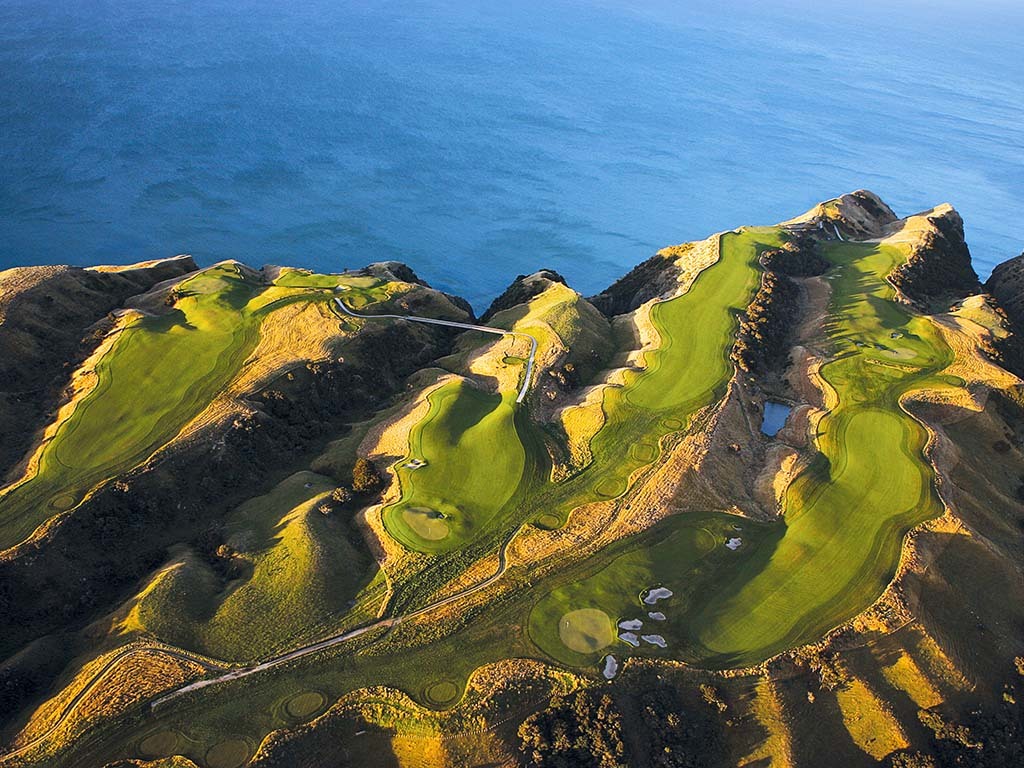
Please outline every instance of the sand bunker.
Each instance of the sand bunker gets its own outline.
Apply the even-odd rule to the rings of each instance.
[[[580,609],[564,614],[559,623],[559,636],[565,646],[578,653],[589,654],[600,650],[611,644],[615,637],[614,626],[610,617],[601,609]]]
[[[666,615],[661,612],[650,612],[647,614],[650,619],[657,621],[666,621]]]
[[[736,537],[732,538],[729,538],[725,545],[725,546],[731,550],[737,550],[742,544],[741,538]]]
[[[642,635],[641,639],[648,644],[655,645],[662,648],[667,648],[667,644],[665,640],[661,635],[654,634]]]
[[[618,662],[615,657],[609,654],[604,659],[602,674],[607,679],[613,679],[617,673],[619,666]]]
[[[619,639],[633,647],[638,647],[640,643],[637,633],[625,631],[619,634]]]
[[[648,605],[652,605],[661,599],[666,599],[673,596],[673,592],[667,588],[663,587],[655,587],[657,588],[650,589],[643,599],[643,602]]]
[[[643,626],[643,622],[639,619],[630,619],[628,620],[623,620],[618,623],[618,628],[626,630],[638,630]]]

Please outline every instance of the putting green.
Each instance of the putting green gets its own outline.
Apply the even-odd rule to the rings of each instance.
[[[440,552],[459,548],[484,529],[517,489],[524,472],[527,457],[514,425],[515,392],[500,395],[488,394],[460,380],[443,386],[428,395],[430,407],[425,417],[411,430],[409,455],[400,461],[396,469],[402,488],[402,500],[384,510],[383,519],[388,533],[411,549],[424,552]],[[415,458],[426,460],[426,465],[412,471],[403,465]]]
[[[248,759],[251,753],[250,746],[242,739],[231,739],[219,742],[206,752],[206,763],[209,768],[240,768]]]
[[[432,704],[440,706],[450,704],[458,697],[460,689],[455,683],[447,680],[443,680],[428,686],[425,693],[425,698]]]
[[[421,538],[428,541],[438,541],[448,536],[450,528],[442,513],[424,507],[410,507],[402,510],[402,520]]]
[[[737,518],[726,515],[682,515],[666,519],[645,534],[622,544],[616,551],[602,553],[568,571],[562,583],[539,600],[530,612],[528,627],[531,639],[543,651],[556,660],[574,666],[590,666],[595,660],[595,655],[616,639],[615,617],[619,620],[639,619],[645,622],[644,633],[664,634],[672,648],[678,648],[685,628],[685,608],[692,594],[713,571],[709,559],[719,559],[733,564],[749,556],[763,536],[764,526],[751,526],[747,551],[741,554],[726,550],[724,544]],[[657,608],[643,604],[641,594],[654,585],[664,585],[673,591],[673,597],[659,602]],[[668,618],[663,622],[648,620],[647,611],[664,611]],[[624,653],[642,653],[652,648],[644,647],[633,650],[623,644],[620,649]],[[602,616],[607,625],[610,638],[603,634]]]
[[[589,654],[597,652],[609,646],[615,640],[615,630],[612,620],[603,610],[592,608],[583,608],[568,612],[561,617],[558,627],[560,641],[572,651],[582,654]]]
[[[298,719],[307,718],[322,709],[326,703],[326,699],[321,693],[314,691],[308,691],[296,695],[289,699],[285,705],[285,710],[290,717]]]
[[[144,737],[139,744],[139,751],[144,757],[149,759],[169,756],[174,754],[182,740],[181,736],[177,731],[169,730],[161,730]]]

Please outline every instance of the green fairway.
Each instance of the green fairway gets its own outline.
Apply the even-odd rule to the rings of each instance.
[[[515,392],[499,395],[486,393],[462,381],[445,384],[429,395],[430,410],[410,434],[410,454],[399,463],[397,470],[402,489],[402,500],[384,510],[384,526],[392,536],[412,549],[425,552],[441,552],[459,548],[483,529],[517,489],[524,472],[527,456],[514,424]],[[404,466],[416,458],[427,465],[414,468]]]
[[[43,449],[36,474],[0,497],[0,549],[18,543],[53,514],[75,506],[98,483],[138,465],[202,411],[239,371],[258,340],[260,325],[270,312],[291,302],[319,297],[325,302],[332,294],[309,287],[268,286],[230,262],[200,272],[178,285],[175,307],[164,315],[139,317],[129,323],[95,367],[97,383]],[[370,301],[382,294],[378,283],[359,278],[352,291]],[[331,286],[343,278],[331,276]]]
[[[902,393],[930,384],[947,385],[946,380],[935,376],[952,361],[952,354],[929,319],[910,314],[894,301],[894,291],[883,277],[905,257],[896,247],[846,243],[830,245],[823,251],[837,265],[832,283],[834,294],[826,330],[834,345],[834,359],[820,370],[838,400],[820,423],[816,439],[820,457],[791,485],[786,498],[785,532],[776,548],[724,577],[719,596],[695,614],[693,624],[695,652],[707,663],[717,666],[734,666],[758,661],[780,650],[813,639],[866,607],[882,590],[896,569],[903,535],[911,526],[940,513],[941,507],[933,487],[931,471],[922,453],[926,440],[925,430],[898,405]]]
[[[748,558],[764,537],[764,527],[726,515],[688,515],[669,518],[646,534],[631,541],[625,551],[610,558],[608,552],[592,559],[596,572],[564,583],[541,598],[529,613],[530,638],[549,656],[572,666],[591,666],[605,653],[624,655],[653,654],[677,658],[686,632],[689,607],[696,591],[716,566],[731,567]],[[645,642],[635,649],[618,638],[618,621],[641,620],[644,627],[634,630],[637,635],[658,634],[664,637],[668,645],[667,651]],[[673,596],[648,604],[643,602],[644,593],[655,586],[670,589]],[[724,546],[730,536],[743,536],[745,544],[740,550],[733,552]],[[661,621],[647,617],[649,612],[663,612],[666,618]],[[604,634],[604,620],[611,634]],[[733,525],[739,525],[745,530],[737,531]]]
[[[758,288],[760,272],[758,259],[762,250],[782,244],[784,236],[778,228],[751,228],[721,236],[719,261],[703,271],[684,295],[653,305],[651,319],[660,336],[656,348],[645,355],[646,368],[625,374],[625,386],[606,390],[603,405],[607,421],[590,442],[594,461],[577,476],[536,495],[535,508],[547,528],[555,517],[562,525],[572,510],[585,502],[618,496],[625,492],[632,473],[654,461],[660,453],[659,439],[684,427],[695,412],[723,395],[733,369],[729,357],[740,312],[744,310]]]

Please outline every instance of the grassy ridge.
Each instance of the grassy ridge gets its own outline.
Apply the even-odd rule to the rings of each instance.
[[[77,505],[90,488],[139,464],[178,433],[183,426],[200,413],[237,373],[258,342],[260,325],[271,312],[291,302],[315,298],[317,290],[352,282],[351,294],[366,303],[384,295],[379,281],[366,278],[343,278],[339,276],[312,276],[288,270],[282,275],[283,283],[267,286],[259,278],[230,262],[205,269],[177,286],[175,307],[165,315],[140,317],[130,322],[95,366],[96,386],[87,394],[41,452],[37,473],[0,497],[0,549],[19,543],[50,516]],[[323,290],[323,301],[331,294]]]
[[[322,516],[315,508],[334,487],[333,481],[311,472],[299,472],[284,481],[269,493],[246,502],[233,512],[227,523],[228,537],[243,575],[224,589],[208,563],[186,552],[156,576],[139,597],[122,629],[148,632],[177,645],[225,659],[258,659],[335,625],[347,613],[358,590],[369,582],[376,568],[367,555],[348,540],[355,535],[341,515]]]
[[[786,500],[785,532],[775,549],[741,567],[724,582],[719,597],[694,617],[694,640],[705,662],[717,666],[734,666],[756,661],[792,645],[813,639],[870,604],[893,575],[904,533],[914,525],[942,511],[922,451],[927,438],[925,429],[899,407],[900,396],[922,386],[949,386],[956,383],[936,375],[952,361],[952,353],[928,319],[910,314],[894,301],[894,291],[883,277],[906,256],[896,247],[846,243],[829,245],[823,252],[838,266],[832,273],[834,291],[827,331],[835,347],[835,358],[821,369],[821,375],[833,389],[836,402],[819,424],[816,443],[821,455],[790,487]]]

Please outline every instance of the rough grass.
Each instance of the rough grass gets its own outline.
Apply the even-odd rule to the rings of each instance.
[[[841,687],[835,695],[847,730],[856,745],[876,760],[881,760],[891,753],[909,746],[907,739],[899,723],[885,704],[863,681],[853,678]]]
[[[311,472],[300,472],[284,481],[270,493],[247,502],[234,512],[228,522],[228,541],[239,553],[236,560],[244,575],[224,585],[206,561],[188,551],[159,573],[139,596],[123,628],[149,632],[166,641],[227,660],[256,660],[327,630],[347,614],[361,588],[372,579],[374,567],[367,554],[351,544],[352,533],[342,511],[326,517],[316,510],[334,484]]]
[[[834,358],[820,370],[833,393],[830,412],[819,422],[816,441],[820,456],[791,486],[786,497],[785,532],[775,550],[745,564],[726,580],[718,597],[696,616],[694,636],[703,647],[706,663],[724,667],[755,662],[785,648],[813,639],[865,607],[880,593],[895,571],[904,533],[915,524],[939,514],[941,508],[934,490],[930,469],[923,456],[926,431],[898,405],[902,394],[933,384],[949,385],[936,375],[952,360],[950,351],[928,319],[910,314],[894,301],[894,291],[883,278],[905,255],[895,247],[843,243],[830,245],[824,252],[834,262],[833,295],[826,330],[834,346]]]

